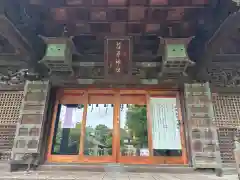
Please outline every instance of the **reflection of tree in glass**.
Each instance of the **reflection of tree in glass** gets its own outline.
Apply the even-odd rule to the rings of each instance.
[[[97,140],[98,140],[107,147],[112,147],[112,129],[108,128],[106,125],[100,124],[98,125],[97,125],[95,129],[95,133]],[[121,137],[121,142],[122,142],[124,138],[128,137],[128,136],[127,132],[123,129],[121,127],[120,131]]]
[[[81,132],[81,122],[78,122],[76,123],[74,128],[62,128],[62,123],[63,123],[60,119],[60,117],[59,116],[57,131],[54,146],[54,153],[62,153],[66,154],[71,153],[69,154],[74,153],[74,154],[79,152],[79,148]],[[59,152],[61,151],[61,147],[62,139],[65,132],[65,138],[68,137],[68,139],[64,139],[68,141],[67,145],[68,147],[68,152]],[[82,105],[67,105],[67,107],[81,109],[85,107]],[[60,112],[62,108],[60,106],[59,110]],[[65,114],[64,115],[65,117]]]
[[[130,105],[127,112],[127,118],[126,125],[127,127],[131,132],[133,136],[133,144],[134,144],[140,147],[137,148],[141,148],[148,147],[147,121],[147,115],[146,106],[140,105]]]
[[[60,120],[58,123],[57,134],[56,132],[56,137],[54,145],[54,152],[58,153],[60,150],[60,144],[62,136],[61,126],[62,124]]]
[[[69,133],[68,146],[69,147],[75,146],[76,144],[77,148],[76,150],[77,152],[79,147],[78,145],[80,141],[81,129],[81,123],[77,123],[75,127],[76,128],[71,128]],[[56,139],[54,147],[54,152],[58,153],[60,151],[60,147],[62,136],[61,120],[60,122],[59,120],[57,133],[56,135]]]
[[[111,151],[112,145],[112,129],[108,128],[106,125],[102,124],[98,124],[95,128],[93,128],[90,126],[86,127],[86,133],[84,147],[84,154],[87,155],[97,155],[99,156],[108,154],[109,156],[112,152],[112,149]],[[98,149],[97,151],[96,153],[96,149]]]
[[[111,133],[111,129],[109,129],[106,125],[102,124],[98,124],[100,125],[97,125],[95,129],[95,133],[96,139],[100,141],[102,144],[107,145],[106,142],[108,138],[109,138]]]

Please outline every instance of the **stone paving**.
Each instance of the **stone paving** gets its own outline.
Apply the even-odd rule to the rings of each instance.
[[[32,172],[28,173],[24,172],[16,172],[12,173],[6,172],[1,172],[0,177],[1,180],[12,180],[16,179],[21,180],[75,180],[129,180],[238,180],[237,175],[226,175],[222,177],[218,177],[213,174],[194,173],[188,174],[180,174],[158,173],[130,173],[126,172],[122,173],[107,173],[85,172],[61,172],[63,171],[58,172],[54,171],[56,172]]]

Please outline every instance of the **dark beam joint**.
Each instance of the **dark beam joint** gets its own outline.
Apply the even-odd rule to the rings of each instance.
[[[104,62],[73,62],[73,67],[93,67],[98,66],[102,67],[104,66]],[[161,63],[159,62],[133,62],[133,66],[136,67],[141,67],[148,68],[157,67],[161,65]]]
[[[220,25],[220,26],[209,41],[207,42],[206,47],[207,55],[208,59],[214,55],[218,53],[219,49],[220,49],[222,44],[229,38],[233,31],[239,28],[240,16],[240,11],[237,12],[232,14]]]
[[[13,55],[4,55],[0,54],[0,66],[7,66],[5,67],[10,66],[27,66],[27,62],[22,60],[23,58],[24,57]]]
[[[235,32],[237,27],[238,29],[239,27],[239,23],[236,22],[240,22],[240,11],[238,11],[228,16],[225,20],[216,31],[206,44],[205,46],[204,53],[201,59],[201,61],[199,61],[197,66],[196,66],[195,70],[197,77],[195,77],[195,78],[203,80],[203,79],[206,80],[206,70],[207,66],[210,66],[210,63],[213,62],[214,58],[216,61],[216,54],[218,54],[220,49],[222,45],[223,44],[227,41],[231,34]]]
[[[26,39],[22,37],[20,33],[12,23],[12,22],[8,20],[6,16],[0,16],[0,35],[1,35],[7,39],[12,46],[16,49],[16,53],[26,55],[28,55],[31,50],[29,49],[31,49]]]

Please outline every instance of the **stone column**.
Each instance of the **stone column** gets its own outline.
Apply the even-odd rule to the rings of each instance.
[[[38,162],[43,136],[43,129],[46,118],[46,114],[47,110],[49,94],[50,85],[48,81],[27,81],[24,88],[24,96],[22,106],[20,112],[19,122],[17,126],[11,158],[10,165],[12,170],[16,170],[20,166],[25,164],[29,166],[29,168],[31,164],[38,164]]]
[[[215,169],[217,176],[222,176],[222,163],[221,158],[218,141],[217,129],[213,122],[215,117],[214,116],[212,100],[210,88],[208,83],[199,84],[185,84],[185,96],[187,121],[189,130],[189,134],[192,159],[193,168],[197,169],[201,168],[202,169]]]

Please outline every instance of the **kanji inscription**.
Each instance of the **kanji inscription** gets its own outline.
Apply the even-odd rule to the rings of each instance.
[[[113,77],[119,77],[123,75],[130,75],[131,73],[132,54],[131,39],[127,37],[123,38],[107,38],[105,42],[105,74],[108,78],[109,76]]]

